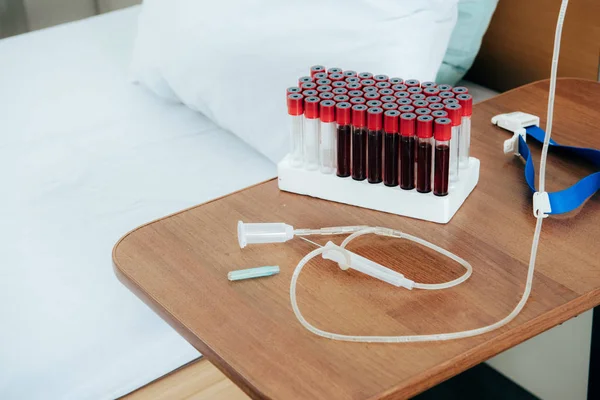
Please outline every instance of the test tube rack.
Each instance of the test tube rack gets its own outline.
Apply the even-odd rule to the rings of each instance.
[[[354,180],[350,177],[341,178],[334,174],[324,174],[318,170],[307,170],[301,167],[292,167],[290,161],[292,157],[288,154],[278,165],[278,184],[280,190],[351,205],[443,224],[448,223],[455,214],[478,183],[479,178],[480,160],[470,156],[468,167],[460,169],[458,182],[450,182],[448,195],[440,197],[431,193],[420,193],[415,190],[404,190],[399,187],[387,187],[383,183],[371,184],[367,180],[359,181]]]

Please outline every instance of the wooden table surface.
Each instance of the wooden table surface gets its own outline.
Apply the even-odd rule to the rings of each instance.
[[[458,331],[488,325],[507,315],[518,302],[524,287],[534,225],[530,193],[524,181],[522,160],[503,155],[503,142],[511,134],[490,124],[492,115],[518,110],[540,115],[544,127],[548,82],[538,82],[506,93],[476,105],[473,113],[472,155],[481,159],[480,183],[448,225],[440,225],[278,191],[275,179],[142,226],[128,234],[115,246],[113,257],[116,275],[123,282],[251,397],[279,399],[385,399],[410,397],[584,311],[600,304],[599,196],[593,196],[582,209],[567,216],[546,218],[543,227],[532,294],[522,313],[507,326],[482,336],[448,342],[408,344],[365,344],[337,342],[312,335],[297,322],[289,302],[289,283],[295,264],[314,247],[298,238],[284,244],[254,245],[240,250],[236,235],[236,222],[285,222],[299,228],[350,225],[376,225],[390,227],[423,237],[467,259],[475,268],[471,279],[455,288],[439,291],[402,290],[354,272],[344,272],[331,263],[316,259],[303,270],[298,287],[299,305],[308,320],[320,328],[348,334],[377,335],[403,335]],[[600,148],[600,83],[567,79],[558,82],[553,139],[560,143]],[[431,283],[449,280],[462,274],[461,267],[446,258],[400,240],[364,236],[350,246],[352,250],[399,271],[415,281]],[[595,170],[590,166],[552,153],[547,169],[547,185],[549,191],[559,190]],[[227,271],[264,265],[281,265],[281,273],[275,277],[232,283],[227,280]],[[530,143],[537,167],[540,146]],[[332,238],[316,238],[319,243]]]

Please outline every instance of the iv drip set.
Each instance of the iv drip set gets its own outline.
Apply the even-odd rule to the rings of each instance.
[[[429,290],[448,289],[466,281],[472,273],[472,267],[466,260],[425,240],[394,229],[363,226],[347,226],[313,229],[297,229],[284,223],[248,223],[238,222],[238,241],[241,249],[250,244],[271,243],[283,243],[298,237],[321,247],[310,252],[299,261],[293,272],[290,285],[290,301],[295,315],[303,327],[319,336],[335,340],[358,342],[394,343],[440,341],[470,337],[490,332],[507,324],[519,314],[528,300],[532,287],[536,257],[543,220],[550,214],[566,212],[600,188],[600,173],[592,174],[572,187],[561,192],[545,193],[545,169],[549,145],[558,146],[551,138],[553,110],[556,86],[556,78],[562,28],[569,0],[562,0],[556,28],[548,103],[548,114],[545,132],[538,127],[539,119],[535,116],[519,112],[499,115],[492,119],[492,123],[514,132],[513,138],[506,141],[504,150],[526,158],[526,179],[533,192],[533,213],[537,221],[534,232],[525,288],[520,301],[508,315],[493,324],[464,331],[424,335],[378,336],[345,335],[322,330],[309,323],[302,314],[297,303],[296,288],[300,273],[306,264],[319,255],[325,260],[333,261],[343,270],[352,269],[399,288]],[[402,274],[347,250],[347,245],[355,238],[367,234],[372,234],[408,240],[437,252],[462,265],[466,271],[463,275],[451,281],[437,284],[427,284],[415,282]],[[289,170],[302,171],[307,167],[316,170],[317,160],[321,163],[321,172],[310,171],[323,176],[332,176],[334,168],[331,147],[320,147],[327,152],[328,157],[317,158],[318,153],[314,148],[320,142],[313,142],[314,137],[309,139],[309,153],[301,153],[300,149],[305,148],[307,136],[315,136],[316,123],[301,135],[294,135],[302,122],[292,122],[292,138],[296,139],[291,153],[279,166],[279,171],[284,173],[286,179],[314,177],[310,175],[291,175]],[[539,191],[535,191],[533,165],[524,139],[528,135],[543,142],[539,176]],[[350,235],[339,245],[329,242],[323,247],[305,238],[312,235]],[[273,275],[279,271],[279,267],[262,267],[258,269],[234,271],[252,277]],[[595,159],[600,166],[600,151],[591,149],[571,148],[577,154]],[[313,102],[320,103],[318,96],[316,100],[305,99],[302,107],[295,101],[297,110]],[[318,79],[339,78],[343,71],[329,71],[332,76]],[[452,191],[446,196],[422,196],[440,199],[453,197]],[[469,166],[476,161],[478,178],[479,161],[470,157]],[[332,123],[331,114],[327,113],[325,123]],[[312,83],[311,77],[301,78],[304,83]],[[347,180],[335,177],[327,183]],[[316,74],[326,73],[321,67],[317,67]],[[343,175],[350,170],[342,166]],[[325,132],[333,134],[333,129],[327,128]],[[379,185],[365,184],[362,188]],[[354,174],[354,160],[350,172]],[[399,194],[411,190],[397,190]],[[376,176],[369,174],[367,161],[367,176]],[[335,166],[339,172],[340,163]],[[324,107],[334,107],[328,103]],[[450,136],[450,149],[453,144]],[[346,152],[345,141],[342,146]],[[302,117],[301,113],[293,117]],[[380,129],[380,125],[372,127]],[[347,115],[345,110],[341,115]]]
[[[299,78],[298,85],[286,89],[287,107],[290,120],[290,152],[278,166],[279,186],[282,190],[441,223],[448,222],[478,182],[479,160],[470,157],[472,98],[467,88],[410,79],[392,78],[382,74],[376,75],[315,65],[310,68],[310,75]]]

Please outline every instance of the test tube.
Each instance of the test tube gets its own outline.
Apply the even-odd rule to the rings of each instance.
[[[380,75],[376,75],[372,78],[377,82],[388,82],[389,78],[390,77],[384,74],[378,74]]]
[[[381,96],[392,96],[393,98],[394,92],[392,89],[387,88],[385,89],[379,89],[378,92]]]
[[[362,90],[362,84],[361,86],[360,82],[354,82],[352,83],[347,83],[346,87],[349,91],[356,90]]]
[[[311,89],[313,90],[306,90],[302,91],[302,94],[305,98],[310,97],[314,97],[319,95],[319,92],[315,91],[317,90]]]
[[[320,163],[320,172],[326,174],[332,174],[336,169],[336,133],[335,110],[336,103],[332,100],[322,100],[319,105],[320,123],[320,139],[319,143]]]
[[[385,96],[380,97],[380,101],[384,103],[395,103],[396,101],[396,97],[387,95]]]
[[[310,73],[311,77],[313,77],[318,73],[324,73],[325,71],[325,67],[321,65],[315,65],[310,68]]]
[[[316,81],[322,79],[327,79],[328,77],[327,73],[323,72],[322,73],[318,73],[313,76],[314,81]]]
[[[366,153],[367,139],[366,116],[367,107],[363,104],[357,104],[352,107],[352,122],[353,126],[352,133],[352,163],[351,174],[353,179],[356,180],[361,181],[366,179]]]
[[[341,80],[342,81],[336,81],[332,82],[331,86],[335,89],[338,88],[345,88],[347,87],[347,83],[345,81]]]
[[[348,89],[344,87],[334,87],[332,91],[333,94],[337,96],[338,95],[345,95],[348,93]]]
[[[287,96],[287,102],[288,114],[290,117],[290,139],[291,147],[290,151],[291,159],[291,167],[301,167],[303,162],[303,119],[304,107],[303,105],[304,99],[302,95],[298,93],[293,93],[288,95]]]
[[[469,164],[471,129],[472,104],[473,100],[471,94],[459,94],[455,96],[462,108],[461,130],[459,156],[459,164],[460,168],[467,168]]]
[[[431,188],[433,149],[433,124],[434,118],[429,115],[419,115],[416,120],[417,146],[416,188],[419,193],[427,193],[431,192]]]
[[[317,86],[316,90],[320,93],[325,92],[329,92],[333,90],[333,88],[329,85],[319,85],[321,86]]]
[[[449,104],[458,104],[458,100],[455,98],[446,98],[442,100],[442,104],[446,105]]]
[[[415,125],[416,115],[411,112],[405,112],[400,115],[399,127],[400,135],[400,149],[399,153],[400,163],[400,169],[399,173],[400,179],[400,187],[405,190],[409,190],[414,189],[415,147]]]
[[[365,93],[363,97],[368,101],[369,100],[379,100],[381,96],[376,92],[378,91],[370,91]]]
[[[319,93],[318,96],[321,100],[331,100],[336,96],[331,92],[321,92],[323,93]]]
[[[415,109],[413,105],[407,104],[409,105],[403,105],[399,106],[398,110],[402,113],[412,113]],[[401,124],[400,122],[400,126],[402,126]]]
[[[367,107],[371,108],[376,107],[381,107],[383,103],[379,100],[370,100],[366,102]]]
[[[390,78],[389,81],[392,85],[402,84],[403,83],[403,79],[402,78],[394,77],[395,78]]]
[[[458,104],[449,104],[445,106],[445,110],[448,114],[448,117],[451,121],[450,157],[449,162],[449,167],[450,181],[453,182],[458,181],[459,177],[459,157],[460,135],[461,135],[460,128],[462,116],[462,107]]]
[[[397,110],[399,106],[395,102],[393,103],[383,103],[381,107],[384,109],[384,112],[390,110]]]
[[[389,110],[384,112],[384,153],[383,176],[384,185],[392,187],[398,186],[398,165],[399,145],[398,120],[400,112],[396,110]]]
[[[346,94],[351,98],[358,97],[362,97],[364,93],[360,90],[351,90]]]
[[[320,99],[317,97],[309,97],[305,99],[304,109],[305,108],[304,118],[303,139],[303,156],[305,168],[309,170],[316,170],[319,166],[319,105]]]
[[[371,92],[378,93],[378,89],[374,86],[365,86],[362,88],[363,92],[367,93]]]
[[[363,106],[366,102],[366,100],[362,97],[351,97],[349,101],[352,105],[356,105],[363,104]]]
[[[345,95],[338,95],[333,98],[333,99],[336,103],[347,102],[350,100],[349,96]]]
[[[300,85],[302,86],[300,86],[303,92],[306,90],[315,90],[317,86],[314,82],[305,82]]]
[[[413,87],[420,87],[420,81],[416,79],[408,79],[410,80],[405,80],[404,83],[408,88]]]
[[[414,109],[424,108],[428,108],[429,103],[423,100],[415,100],[417,101],[413,101],[412,105],[416,108]]]
[[[367,140],[367,170],[368,182],[373,184],[382,182],[383,133],[383,119],[383,109],[378,107],[372,107],[367,110],[368,139]]]
[[[435,88],[437,85],[437,83],[430,81],[426,81],[421,83],[421,86],[423,89],[428,88]]]
[[[441,91],[438,95],[438,96],[443,99],[456,97],[455,96],[455,94],[453,92],[449,91]]]
[[[336,105],[337,140],[337,176],[342,177],[348,177],[351,173],[351,140],[352,136],[351,119],[351,104],[347,102],[341,102]]]
[[[357,72],[352,70],[345,70],[347,71],[343,71],[344,78],[345,77],[355,77],[357,76]]]
[[[451,129],[451,121],[447,118],[437,118],[434,122],[434,137],[435,141],[434,168],[434,182],[433,193],[437,196],[446,196],[448,193],[449,169]]]

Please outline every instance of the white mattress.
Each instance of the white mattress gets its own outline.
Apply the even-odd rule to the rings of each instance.
[[[0,212],[0,344],[0,399],[109,399],[123,395],[198,357],[198,352],[115,279],[111,262],[111,248],[123,234],[143,223],[273,177],[277,173],[273,164],[228,132],[224,132],[202,116],[181,105],[168,104],[127,81],[127,69],[135,33],[137,7],[0,41]]]
[[[198,357],[198,353],[115,279],[112,269],[111,248],[124,233],[145,222],[276,176],[275,166],[228,132],[224,132],[202,116],[178,104],[168,104],[127,81],[127,68],[135,33],[137,7],[0,41],[0,180],[3,189],[0,198],[0,322],[0,399],[108,399],[123,395]],[[488,96],[494,93],[478,87],[478,96]]]

